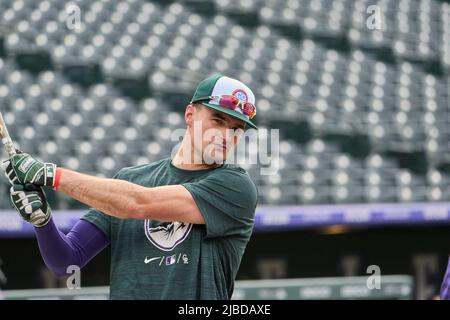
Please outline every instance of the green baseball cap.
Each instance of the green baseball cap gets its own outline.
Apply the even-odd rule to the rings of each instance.
[[[233,110],[223,107],[221,107],[215,99],[205,99],[205,97],[229,95],[230,96],[234,96],[242,101],[249,102],[255,105],[255,97],[251,89],[243,83],[235,79],[223,75],[219,73],[217,73],[201,81],[196,90],[191,100],[191,103],[198,102],[210,108],[220,111],[233,117],[241,120],[248,124],[251,127],[257,129],[257,126],[251,121],[249,116],[243,113],[240,107]]]

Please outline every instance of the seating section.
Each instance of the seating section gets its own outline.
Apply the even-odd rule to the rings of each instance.
[[[260,169],[266,166],[240,161],[259,186],[260,203],[277,205],[331,203],[437,201],[449,201],[450,161],[449,131],[450,87],[450,5],[447,1],[429,0],[276,0],[146,1],[142,0],[110,1],[4,0],[0,2],[0,105],[11,134],[19,147],[46,160],[52,160],[68,168],[105,177],[112,177],[120,168],[153,161],[171,155],[180,138],[180,129],[184,128],[183,111],[199,80],[216,71],[241,79],[253,89],[257,98],[257,123],[261,129],[280,129],[280,144],[270,148],[279,152],[278,171],[266,174]],[[77,208],[79,204],[59,194],[52,194],[55,208]],[[270,144],[270,137],[251,143],[247,151],[238,154],[238,160],[257,153],[257,145]],[[10,208],[8,197],[0,197],[0,208]],[[0,186],[3,194],[7,194],[8,185],[4,179]],[[79,25],[74,15],[79,8]]]

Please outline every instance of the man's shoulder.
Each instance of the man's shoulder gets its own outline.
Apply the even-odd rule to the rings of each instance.
[[[224,179],[234,181],[232,182],[238,183],[245,187],[247,187],[250,185],[257,187],[256,186],[255,184],[248,173],[245,169],[237,165],[231,164],[226,164],[220,168],[216,173],[224,178]]]
[[[250,177],[247,171],[243,168],[237,165],[233,164],[226,164],[220,168],[222,172],[227,173],[235,174],[250,179]]]
[[[221,168],[225,170],[235,171],[236,172],[244,174],[247,174],[247,171],[239,165],[226,163]]]
[[[245,198],[247,205],[253,209],[256,207],[258,199],[258,187],[245,169],[237,165],[231,164],[226,164],[216,171],[216,176],[212,178],[213,186],[219,185],[227,190],[239,191],[234,194],[239,194],[239,197]]]
[[[145,174],[152,171],[157,169],[162,168],[167,164],[168,159],[166,158],[153,162],[134,166],[126,167],[125,167],[120,170],[117,175],[119,178],[123,178],[130,177],[132,176]]]

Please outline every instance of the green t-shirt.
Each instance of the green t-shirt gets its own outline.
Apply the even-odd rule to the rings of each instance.
[[[181,184],[191,193],[205,220],[206,225],[200,225],[178,222],[162,222],[154,220],[120,219],[108,216],[94,209],[90,210],[82,219],[91,222],[105,233],[111,243],[111,266],[110,299],[230,299],[234,288],[234,281],[244,252],[252,232],[257,201],[257,188],[244,169],[229,164],[213,169],[195,171],[183,170],[172,165],[171,158],[152,163],[120,170],[114,178],[128,181],[147,187]]]

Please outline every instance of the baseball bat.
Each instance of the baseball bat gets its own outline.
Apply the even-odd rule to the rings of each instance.
[[[11,138],[9,134],[5,123],[1,111],[0,113],[0,138],[3,144],[5,150],[9,156],[10,157],[16,154],[16,150]]]

